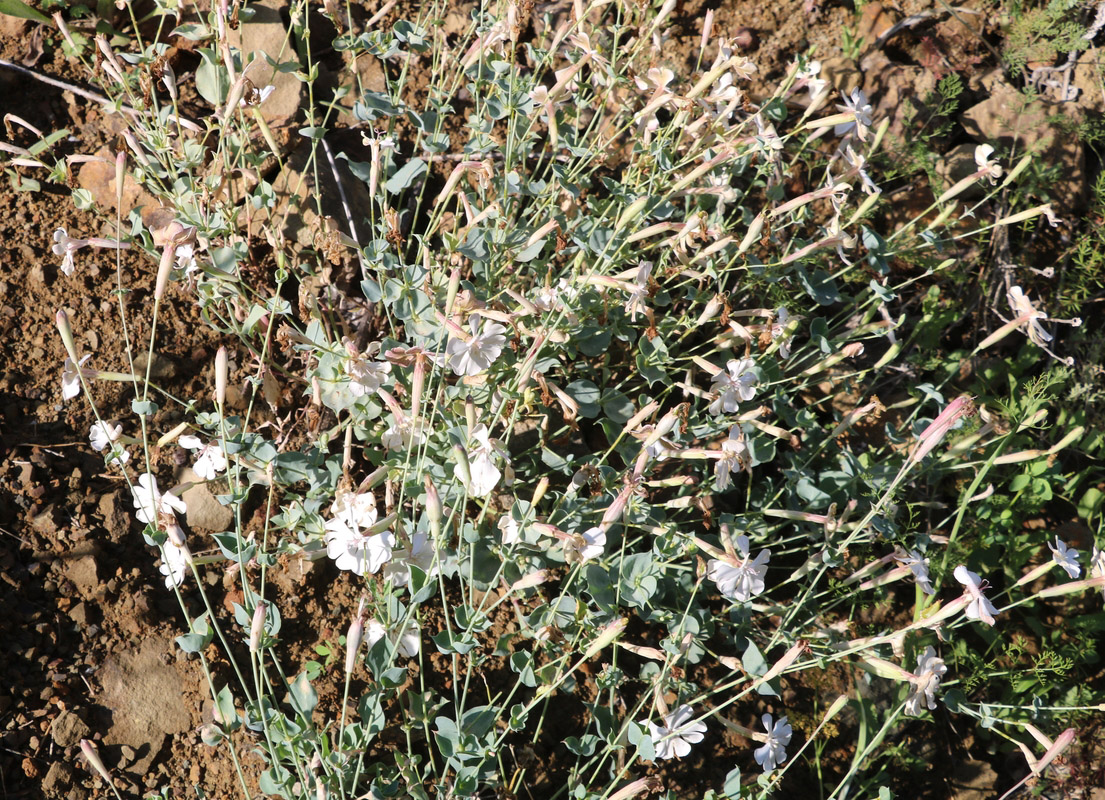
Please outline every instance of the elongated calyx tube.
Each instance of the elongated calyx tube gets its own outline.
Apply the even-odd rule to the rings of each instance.
[[[217,407],[221,409],[224,405],[226,396],[228,372],[228,358],[227,351],[225,346],[221,346],[218,350],[215,357],[215,400]]]
[[[267,608],[268,604],[263,600],[258,602],[252,617],[250,633],[249,649],[251,653],[259,652],[264,631]]]

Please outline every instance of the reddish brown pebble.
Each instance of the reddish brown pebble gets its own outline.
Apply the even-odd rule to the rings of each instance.
[[[746,27],[741,27],[736,32],[733,41],[736,46],[743,50],[751,50],[756,48],[759,42],[757,34],[754,30]]]

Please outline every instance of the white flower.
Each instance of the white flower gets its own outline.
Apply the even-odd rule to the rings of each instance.
[[[911,690],[905,705],[905,713],[910,716],[919,716],[921,712],[921,704],[924,699],[927,709],[936,709],[935,693],[939,685],[940,680],[947,670],[944,661],[936,656],[933,646],[928,646],[919,657],[916,673],[910,678]]]
[[[732,413],[738,410],[739,402],[752,400],[755,395],[755,387],[759,380],[752,371],[755,365],[751,357],[739,360],[730,360],[727,364],[727,372],[722,372],[712,378],[713,390],[718,396],[709,406],[710,413],[716,415],[722,412]]]
[[[360,354],[350,358],[346,365],[347,374],[351,377],[350,390],[355,396],[359,397],[376,392],[386,379],[391,369],[391,364],[385,361],[371,361],[367,358],[367,354]]]
[[[995,149],[989,144],[983,144],[976,147],[974,153],[974,157],[980,173],[984,173],[989,180],[991,184],[996,183],[996,179],[1001,177],[1003,170],[1001,166],[989,158]]]
[[[198,437],[190,435],[184,435],[179,438],[179,444],[186,449],[197,450],[198,454],[193,468],[198,477],[204,480],[214,480],[218,474],[226,470],[227,466],[227,460],[221,447],[213,442],[204,445]]]
[[[1090,576],[1093,578],[1105,577],[1105,551],[1100,550],[1094,545],[1092,551],[1089,568]],[[1105,586],[1102,587],[1103,596],[1105,596]]]
[[[389,634],[384,626],[378,620],[372,619],[366,623],[365,634],[365,639],[369,648],[386,637],[395,647],[399,655],[410,658],[417,656],[421,648],[421,631],[416,621],[411,620],[400,629]]]
[[[520,526],[511,514],[507,513],[500,517],[497,525],[502,535],[501,543],[505,546],[518,543],[522,540]]]
[[[115,461],[121,464],[125,463],[129,458],[129,454],[121,444],[116,444],[122,433],[122,426],[117,424],[114,428],[107,422],[100,421],[93,424],[90,428],[89,437],[91,445],[98,453],[110,448],[110,452],[106,459],[109,463]]]
[[[181,585],[188,573],[188,568],[191,561],[191,555],[187,547],[181,547],[175,544],[170,540],[166,540],[163,545],[162,560],[159,570],[165,577],[165,583],[166,589]]]
[[[185,513],[187,509],[185,502],[180,498],[170,493],[160,493],[157,484],[156,478],[149,473],[145,473],[139,476],[137,485],[132,487],[133,502],[136,510],[136,518],[141,522],[149,524],[156,524],[159,516],[164,515],[170,518],[175,522],[175,513]]]
[[[751,457],[743,433],[739,425],[735,425],[730,429],[729,438],[722,443],[723,456],[715,462],[715,469],[716,489],[723,492],[731,486],[731,475],[751,468]]]
[[[175,252],[175,260],[177,268],[183,271],[185,277],[192,275],[198,268],[198,264],[195,257],[195,248],[193,244],[185,243],[177,246]]]
[[[761,594],[765,588],[765,576],[771,552],[768,548],[760,552],[755,559],[750,559],[749,539],[744,534],[736,537],[735,544],[741,556],[727,555],[725,560],[712,559],[708,565],[707,576],[714,581],[722,595],[740,602],[745,602],[755,595]]]
[[[405,586],[410,582],[410,565],[417,566],[428,578],[437,575],[440,570],[437,552],[426,534],[422,532],[417,532],[413,535],[410,547],[406,547],[393,551],[392,560],[384,566],[384,578],[391,581],[395,587]]]
[[[834,135],[839,137],[855,131],[855,135],[862,141],[866,141],[866,136],[872,123],[871,113],[872,109],[864,92],[857,88],[852,91],[851,98],[844,96],[844,106],[838,105],[838,110],[851,115],[853,120],[837,124],[834,128]]]
[[[425,424],[421,419],[415,420],[404,416],[401,420],[392,422],[381,436],[381,443],[386,450],[405,450],[413,443],[415,447],[419,447],[426,442]]]
[[[763,767],[765,773],[770,773],[788,757],[784,747],[790,743],[793,731],[791,726],[787,722],[787,718],[783,717],[773,725],[773,716],[765,713],[762,717],[762,722],[769,734],[766,743],[754,751],[754,757],[757,763]]]
[[[628,298],[623,309],[630,315],[631,321],[635,321],[638,313],[644,310],[648,294],[648,282],[654,266],[652,261],[641,261],[638,266],[637,273]]]
[[[1009,304],[1014,314],[1019,317],[1028,317],[1026,332],[1030,340],[1041,346],[1051,341],[1053,337],[1041,326],[1039,321],[1048,319],[1044,309],[1037,309],[1027,297],[1020,286],[1015,285],[1010,288],[1007,294]]]
[[[782,339],[779,345],[778,352],[781,358],[785,359],[789,358],[793,336],[784,336],[786,329],[791,317],[789,313],[785,307],[779,307],[775,313],[775,318],[771,324],[770,333],[773,341],[775,340]]]
[[[603,553],[606,542],[606,533],[602,527],[598,526],[588,529],[580,534],[568,534],[563,538],[566,561],[571,564],[582,563],[600,557]]]
[[[966,587],[966,594],[972,599],[964,614],[970,619],[979,619],[992,627],[995,623],[994,615],[999,613],[982,592],[990,586],[987,582],[982,581],[978,575],[968,570],[963,564],[954,569],[954,577]]]
[[[682,705],[664,717],[662,726],[649,721],[640,723],[647,726],[652,740],[656,759],[661,760],[684,757],[691,751],[691,745],[701,742],[707,729],[704,723],[692,720],[693,711],[690,705]]]
[[[389,530],[374,535],[364,531],[376,523],[377,517],[374,498],[370,493],[356,494],[352,492],[345,492],[336,498],[331,507],[333,517],[325,523],[325,540],[327,547],[327,555],[334,560],[339,569],[351,571],[360,576],[366,573],[376,573],[391,558],[394,536]]]
[[[448,362],[450,367],[457,375],[466,376],[479,375],[488,369],[500,355],[506,343],[505,333],[506,329],[503,325],[492,322],[485,323],[481,333],[477,317],[473,316],[469,321],[471,336],[467,342],[458,338],[451,338],[447,346]]]
[[[78,364],[74,364],[71,359],[67,357],[64,362],[61,380],[63,400],[68,400],[78,395],[81,389],[80,375],[82,371],[88,378],[88,371],[80,368],[90,359],[91,354],[86,354],[80,360]]]
[[[917,583],[925,594],[934,594],[934,589],[931,584],[928,568],[929,560],[914,549],[907,553],[895,554],[894,558],[902,564],[909,567]]]
[[[52,251],[55,255],[64,256],[60,268],[67,277],[72,274],[75,268],[74,253],[88,244],[88,240],[76,239],[69,237],[65,229],[59,227],[54,233]]]
[[[89,437],[91,445],[95,451],[101,452],[113,444],[120,436],[122,432],[122,426],[118,425],[113,428],[108,422],[98,421],[90,427]]]
[[[498,484],[503,475],[494,462],[494,456],[502,454],[497,442],[490,439],[486,425],[480,423],[470,433],[470,439],[472,443],[467,451],[469,481],[465,488],[472,497],[484,497],[489,495]],[[457,479],[464,482],[463,467],[458,463],[454,468],[454,474]]]
[[[1080,558],[1080,554],[1078,550],[1069,547],[1056,536],[1055,541],[1057,546],[1053,547],[1048,542],[1048,547],[1052,550],[1054,562],[1064,569],[1071,579],[1075,579],[1079,578],[1081,574],[1081,567],[1078,562]]]

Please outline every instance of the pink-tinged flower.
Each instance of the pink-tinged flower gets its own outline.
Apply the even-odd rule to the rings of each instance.
[[[934,589],[931,583],[928,567],[930,561],[914,549],[907,553],[895,554],[894,558],[904,566],[908,566],[912,573],[916,582],[925,594],[934,594]]]
[[[948,671],[943,660],[936,656],[935,649],[929,645],[919,657],[916,673],[910,677],[911,691],[905,703],[905,713],[910,716],[919,716],[921,712],[921,705],[924,700],[927,708],[931,710],[936,708],[935,693],[943,676]]]
[[[410,582],[411,565],[417,566],[427,577],[436,576],[440,570],[438,553],[426,533],[415,532],[410,545],[393,551],[392,558],[384,567],[384,578],[391,581],[394,586],[399,587],[405,586]]]
[[[851,97],[844,97],[844,105],[837,105],[838,110],[851,116],[852,120],[835,125],[834,130],[834,135],[840,137],[854,132],[856,137],[861,141],[866,141],[866,137],[872,124],[872,108],[865,94],[857,88],[852,90]]]
[[[198,451],[197,456],[193,469],[198,476],[204,480],[214,480],[218,474],[225,471],[227,467],[227,460],[221,447],[213,442],[204,445],[198,437],[191,435],[184,435],[179,438],[179,444],[186,449]]]
[[[773,715],[764,713],[761,720],[768,734],[766,743],[754,751],[754,757],[757,763],[763,767],[765,773],[771,773],[776,767],[787,759],[785,748],[791,741],[793,731],[785,716],[773,724]]]
[[[751,468],[751,456],[743,433],[738,425],[733,425],[730,431],[729,438],[722,443],[722,457],[716,461],[715,468],[716,490],[725,492],[731,485],[731,475]]]
[[[171,493],[161,493],[158,488],[156,478],[149,473],[144,473],[138,477],[137,485],[132,487],[133,503],[136,510],[136,518],[141,522],[148,524],[156,524],[160,516],[164,516],[171,520],[170,524],[175,524],[175,514],[187,512],[185,501]]]
[[[331,507],[332,518],[325,523],[327,554],[341,570],[351,571],[360,576],[368,573],[375,574],[391,557],[395,536],[388,530],[374,534],[371,530],[378,520],[374,499],[370,493],[356,494],[352,492],[346,492],[336,498]]]
[[[79,364],[74,364],[71,358],[65,358],[61,379],[63,400],[68,400],[78,395],[81,390],[80,376],[87,378],[91,377],[95,374],[94,370],[83,368],[84,364],[91,358],[91,354],[87,354],[80,358]]]
[[[717,396],[709,407],[709,412],[714,415],[736,412],[741,401],[751,401],[754,397],[759,380],[753,371],[756,363],[750,358],[731,360],[727,362],[727,370],[712,377],[713,389]]]
[[[971,397],[965,395],[961,395],[947,405],[937,418],[926,427],[919,437],[908,459],[914,463],[919,462],[946,437],[947,433],[958,424],[961,419],[974,414],[975,410]]]
[[[600,557],[603,553],[606,542],[606,530],[599,525],[588,529],[582,533],[557,535],[563,542],[566,562],[570,564],[583,563]]]
[[[708,564],[707,576],[714,582],[723,596],[741,602],[746,602],[753,596],[761,594],[764,590],[767,565],[770,559],[771,552],[768,548],[760,552],[755,559],[751,559],[749,540],[746,535],[736,536],[735,545],[740,554],[728,554],[723,560],[713,559]]]
[[[506,343],[505,326],[494,322],[485,322],[480,333],[478,319],[473,315],[469,321],[471,336],[467,341],[457,338],[451,338],[447,346],[448,362],[451,369],[458,375],[471,377],[485,372],[499,357]]]
[[[130,455],[122,444],[117,442],[122,433],[122,425],[112,427],[108,422],[98,421],[91,426],[89,436],[91,446],[98,452],[102,452],[111,449],[106,459],[108,463],[115,462],[122,464],[126,463]]]
[[[989,588],[989,583],[983,580],[975,573],[968,570],[963,564],[954,569],[954,577],[966,587],[966,593],[971,600],[965,611],[966,616],[970,619],[979,619],[992,627],[995,623],[994,615],[999,612],[982,593]]]
[[[1078,562],[1080,558],[1080,554],[1078,550],[1070,548],[1056,536],[1055,540],[1056,546],[1053,548],[1049,542],[1048,545],[1052,552],[1054,562],[1064,569],[1071,579],[1075,579],[1079,578],[1081,574],[1081,567]]]
[[[170,539],[163,543],[162,554],[162,562],[159,568],[160,573],[165,576],[165,588],[180,587],[188,573],[189,566],[191,562],[191,555],[186,545],[182,547],[176,545]]]
[[[371,619],[366,623],[365,638],[370,648],[386,637],[395,648],[397,653],[405,657],[412,658],[419,654],[421,647],[421,632],[417,622],[412,619],[403,627],[389,633],[385,627],[377,620]]]
[[[662,726],[650,721],[640,723],[648,728],[653,744],[656,760],[665,760],[684,757],[690,753],[691,745],[701,742],[707,729],[706,724],[692,719],[694,715],[692,707],[688,705],[682,705],[670,713],[664,715]]]

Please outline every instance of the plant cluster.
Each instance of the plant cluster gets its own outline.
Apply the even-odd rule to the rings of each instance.
[[[799,56],[770,97],[752,98],[746,88],[757,67],[705,19],[693,69],[666,49],[674,3],[577,2],[569,16],[517,1],[480,5],[459,40],[436,24],[445,6],[432,2],[419,20],[364,24],[336,2],[293,4],[285,54],[242,53],[229,36],[250,10],[222,2],[200,15],[161,0],[162,28],[118,42],[99,36],[93,74],[127,116],[117,167],[172,212],[172,221],[155,229],[137,211],[117,220],[118,239],[82,239],[50,230],[64,273],[80,270],[84,247],[140,250],[159,265],[152,307],[134,308],[120,284],[119,314],[132,362],[109,373],[77,350],[68,314],[57,314],[67,353],[62,392],[95,400],[97,382],[117,379],[134,385],[133,420],[97,420],[88,439],[132,488],[135,516],[188,625],[178,643],[209,675],[214,713],[202,736],[238,766],[245,797],[518,797],[543,769],[526,751],[556,749],[556,785],[543,796],[619,800],[692,786],[696,797],[766,797],[796,769],[823,776],[826,797],[888,790],[895,732],[944,707],[1022,749],[1035,776],[1075,737],[1063,724],[1091,701],[1074,690],[1075,658],[992,701],[1020,655],[1001,650],[1034,605],[1094,598],[1105,583],[1105,555],[1044,532],[998,551],[1022,531],[987,527],[1028,491],[1045,503],[1081,427],[1045,430],[1049,392],[970,397],[953,389],[954,373],[920,374],[908,362],[918,342],[901,298],[920,278],[895,270],[903,258],[930,279],[956,268],[964,243],[1054,217],[1047,205],[994,216],[992,200],[1014,188],[1030,157],[1006,170],[980,145],[975,172],[890,229],[873,161],[887,129],[860,90],[836,101],[816,62]],[[316,179],[346,167],[363,183],[367,204],[344,202],[345,219],[318,218],[305,242],[289,231],[296,203],[278,187],[291,159],[264,115],[269,89],[250,78],[268,64],[303,81],[307,97],[295,136]],[[272,571],[285,559],[308,559],[357,593],[344,638],[316,648],[326,662],[289,663]],[[138,351],[155,352],[169,292],[185,294],[227,342],[215,360],[212,398],[175,399],[134,366]],[[321,91],[311,29],[332,24],[338,53],[382,65],[383,92],[343,83],[331,97]],[[975,347],[974,357],[1018,336],[1033,355],[1060,347],[1045,310],[1011,283],[1007,321]],[[182,491],[203,481],[235,515],[232,531],[185,531]],[[817,685],[832,671],[879,687],[877,694],[836,689],[804,706],[784,702],[785,687]],[[726,780],[703,786],[677,768],[707,746],[727,753]],[[830,775],[822,755],[840,726],[860,730],[847,767]],[[346,97],[364,145],[334,156],[330,145]],[[48,137],[10,162],[65,176]],[[243,600],[225,615],[204,576],[212,571],[233,576]],[[192,40],[199,64],[186,82],[166,57],[175,36]],[[181,481],[166,468],[173,448],[187,450],[193,471]],[[166,431],[162,403],[183,407],[188,421]],[[337,678],[341,702],[320,704],[319,682]],[[133,314],[150,319],[148,342],[133,340]],[[249,749],[265,760],[255,782],[241,754]],[[797,164],[812,178],[796,193],[787,179]],[[960,196],[981,185],[983,198],[965,208]],[[743,752],[721,746],[723,734],[748,744]],[[433,75],[426,87],[413,84],[416,67]],[[214,670],[215,651],[233,666]]]

